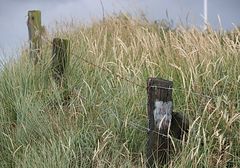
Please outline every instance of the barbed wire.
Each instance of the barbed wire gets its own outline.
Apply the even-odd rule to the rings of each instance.
[[[143,88],[147,89],[147,87],[133,81],[128,79],[127,78],[120,75],[112,72],[107,68],[100,65],[94,64],[94,63],[89,61],[86,59],[79,56],[79,54],[77,54],[72,51],[71,50],[71,54],[76,57],[80,59],[89,65],[93,66],[104,71],[109,73],[114,76],[122,80],[124,80],[133,85]],[[155,85],[156,86],[149,86],[153,88],[154,88],[170,90],[175,91],[189,92],[189,90],[187,91],[186,89],[180,88],[171,88],[159,86]],[[209,99],[217,99],[220,97],[218,96],[212,96],[196,92],[192,91],[190,91],[192,94]],[[41,38],[49,44],[53,45],[53,42],[46,38]],[[57,46],[60,48],[61,48],[61,46]]]

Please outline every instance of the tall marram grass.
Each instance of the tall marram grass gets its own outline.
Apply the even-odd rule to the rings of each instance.
[[[181,143],[176,141],[177,149],[176,154],[172,159],[169,167],[239,167],[240,163],[240,54],[240,31],[236,30],[227,33],[214,31],[210,28],[204,32],[193,28],[185,29],[180,27],[173,30],[154,23],[139,19],[135,19],[121,14],[120,16],[110,17],[103,22],[96,22],[89,26],[76,25],[72,23],[60,25],[52,35],[44,36],[44,45],[42,53],[43,59],[34,67],[28,57],[28,52],[23,50],[21,58],[4,66],[0,74],[0,166],[4,168],[11,167],[31,168],[102,167],[145,167],[146,158],[145,153],[147,136],[146,132],[147,124],[146,100],[147,96],[145,88],[140,87],[120,78],[120,76],[146,87],[147,77],[159,77],[174,81],[174,110],[185,113],[191,119],[190,132],[187,142]],[[51,41],[53,37],[68,38],[71,42],[71,53],[70,66],[67,71],[68,88],[67,89],[70,94],[70,104],[65,106],[61,97],[63,90],[57,88],[51,76]],[[87,63],[83,60],[88,60],[91,64]]]

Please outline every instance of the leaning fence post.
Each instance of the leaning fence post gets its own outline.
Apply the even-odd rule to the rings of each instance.
[[[66,70],[69,64],[70,50],[70,44],[69,40],[65,39],[55,38],[53,40],[52,59],[52,69],[53,77],[56,82],[58,86],[66,91],[67,89],[67,81],[65,73],[66,75]],[[64,91],[64,93],[64,98],[66,95]]]
[[[29,36],[30,46],[30,59],[36,64],[38,61],[40,57],[40,52],[42,44],[41,37],[42,33],[41,18],[41,11],[37,10],[31,10],[33,11],[28,11],[28,18],[27,23]]]
[[[148,106],[149,128],[148,134],[147,151],[147,167],[153,167],[157,164],[164,165],[169,161],[170,144],[170,140],[168,136],[171,122],[173,105],[172,94],[172,88],[174,82],[156,78],[149,78],[147,87],[148,97]]]

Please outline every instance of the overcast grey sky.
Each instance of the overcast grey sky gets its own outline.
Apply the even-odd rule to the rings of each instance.
[[[27,17],[27,11],[30,10],[38,9],[42,11],[42,23],[47,26],[48,26],[56,21],[66,21],[75,18],[85,23],[89,23],[92,18],[97,19],[102,17],[102,13],[100,0],[26,0],[0,0],[0,56],[2,59],[14,51],[16,55],[15,49],[20,47],[23,43],[27,41],[28,36],[26,23]],[[188,24],[200,27],[203,25],[203,20],[202,16],[203,12],[203,0],[102,0],[106,14],[116,13],[120,11],[124,12],[128,12],[134,15],[138,15],[140,12],[144,12],[149,20],[159,20],[165,18],[166,20],[166,10],[170,19],[171,19],[176,23],[180,23],[180,19],[185,25],[187,16],[188,16]],[[220,16],[223,28],[228,29],[232,28],[236,25],[240,25],[240,0],[209,0],[208,3],[209,22],[214,28],[219,28],[218,14]],[[3,54],[4,50],[7,54]]]

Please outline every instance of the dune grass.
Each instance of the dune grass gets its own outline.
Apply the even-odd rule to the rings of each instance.
[[[214,31],[210,28],[205,32],[193,28],[185,29],[180,27],[172,30],[158,24],[121,15],[107,18],[104,22],[95,22],[90,27],[71,23],[58,26],[54,34],[44,37],[44,44],[42,53],[43,59],[35,67],[28,58],[28,52],[23,50],[21,58],[4,66],[0,74],[0,166],[4,168],[9,167],[34,168],[99,167],[145,167],[146,158],[145,154],[147,137],[146,131],[148,123],[146,108],[147,96],[145,86],[148,77],[159,77],[174,81],[174,110],[183,112],[191,118],[190,133],[186,143],[177,143],[177,154],[173,157],[169,167],[240,167],[240,161],[240,45],[239,38],[240,32],[236,30],[227,33]],[[69,106],[64,104],[62,94],[65,90],[58,88],[51,77],[51,41],[53,37],[68,38],[71,42],[71,53],[70,64],[66,73],[68,84],[67,90],[70,94]],[[126,80],[130,80],[138,85],[132,83]]]

